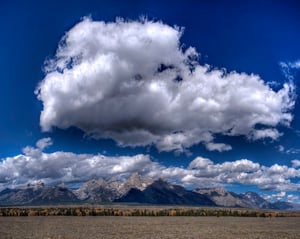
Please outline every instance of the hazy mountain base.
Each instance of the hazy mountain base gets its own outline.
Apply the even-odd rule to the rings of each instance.
[[[169,239],[173,238],[188,239],[196,238],[207,239],[215,238],[230,239],[234,238],[251,239],[294,239],[299,238],[300,232],[300,218],[252,218],[218,217],[0,217],[0,224],[1,238],[8,239],[12,238],[17,239],[29,238],[34,239],[46,238],[51,239],[71,239],[91,238],[112,239],[139,238],[142,239]]]

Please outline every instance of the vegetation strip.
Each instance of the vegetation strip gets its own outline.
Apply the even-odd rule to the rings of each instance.
[[[40,207],[30,208],[17,208],[0,208],[0,216],[154,216],[216,216],[251,217],[300,217],[300,212],[290,211],[272,211],[237,209],[219,209],[177,208],[158,209],[156,208],[111,208],[77,207],[50,207],[44,208]]]

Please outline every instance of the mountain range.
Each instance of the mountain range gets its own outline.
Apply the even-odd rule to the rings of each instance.
[[[43,205],[72,204],[77,204],[88,203],[92,204],[111,203],[115,202],[122,203],[132,203],[158,205],[174,205],[197,206],[207,206],[230,207],[257,209],[292,210],[296,210],[300,209],[299,205],[286,202],[278,202],[272,203],[266,200],[256,193],[250,192],[239,194],[225,190],[224,188],[201,188],[193,190],[189,190],[179,185],[176,185],[161,179],[154,180],[150,178],[141,177],[137,172],[126,180],[122,181],[113,178],[105,180],[103,178],[91,180],[83,184],[78,189],[72,189],[63,184],[52,186],[46,186],[42,183],[11,189],[7,188],[0,192],[0,206]]]

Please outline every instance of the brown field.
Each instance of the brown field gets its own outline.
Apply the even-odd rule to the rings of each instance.
[[[181,239],[192,238],[203,239],[212,238],[233,239],[231,238],[252,239],[257,239],[261,238],[268,239],[293,239],[300,238],[300,217],[268,218],[240,217],[124,217],[89,217],[58,216],[54,217],[0,217],[0,239],[24,239],[28,238],[39,239],[87,239],[91,238],[112,239],[135,238],[142,239],[151,238],[155,239],[170,238],[177,238]]]

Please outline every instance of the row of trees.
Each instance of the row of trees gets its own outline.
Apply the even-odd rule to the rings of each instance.
[[[187,208],[171,208],[167,209],[145,208],[111,208],[67,207],[66,208],[62,207],[50,207],[48,208],[0,208],[0,216],[218,216],[229,216],[252,217],[275,217],[296,216],[300,216],[299,212],[279,212],[269,211],[271,212],[237,209],[223,209],[213,208],[209,209]]]

